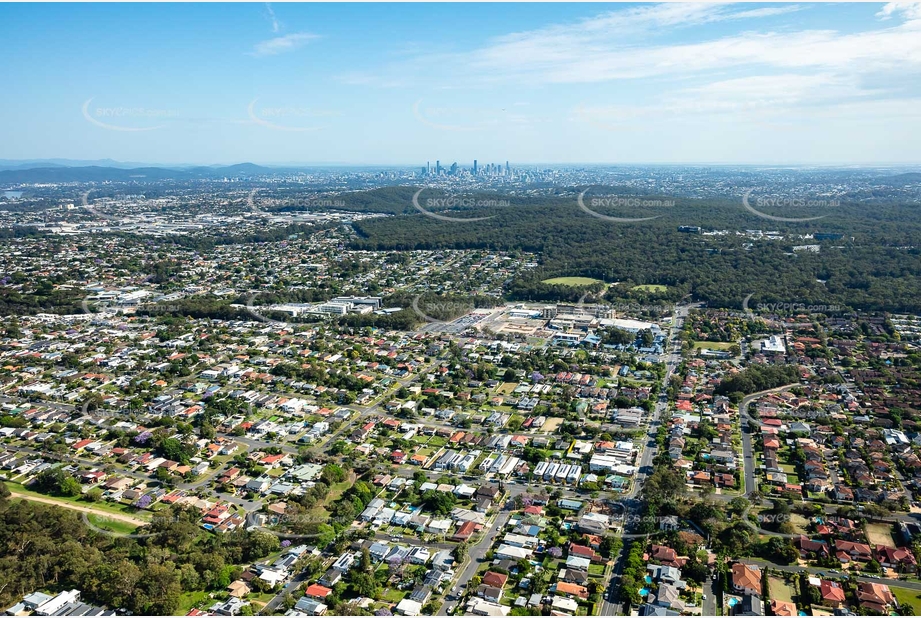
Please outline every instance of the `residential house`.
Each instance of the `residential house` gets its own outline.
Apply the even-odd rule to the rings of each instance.
[[[741,563],[736,563],[732,565],[732,586],[735,591],[745,594],[761,596],[762,592],[762,572],[758,567]]]

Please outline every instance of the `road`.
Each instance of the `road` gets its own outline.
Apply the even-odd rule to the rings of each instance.
[[[755,400],[766,395],[784,391],[794,387],[799,384],[792,384],[751,394],[743,398],[739,406],[740,426],[742,440],[744,471],[744,494],[748,495],[757,489],[755,474],[755,456],[752,443],[752,430],[749,426],[749,420],[754,420],[748,414],[749,404]]]
[[[713,589],[713,581],[709,576],[703,584],[703,594],[706,598],[702,600],[702,616],[717,616],[717,607],[715,595]]]
[[[275,609],[282,603],[288,594],[293,594],[300,585],[305,582],[308,578],[305,571],[301,571],[290,580],[260,611],[259,613],[263,615],[271,615],[275,613]]]
[[[660,424],[660,418],[667,410],[668,405],[667,398],[659,397],[649,421],[643,449],[637,461],[638,470],[631,489],[621,502],[625,505],[624,532],[628,532],[642,510],[642,500],[637,498],[641,491],[645,481],[652,469],[652,463],[657,453],[657,436]],[[676,351],[673,341],[681,331],[692,305],[680,305],[676,307],[666,342],[666,370],[661,387],[661,393],[666,394],[670,379],[675,373],[681,361],[680,349]],[[609,579],[605,583],[601,606],[601,615],[621,615],[625,613],[622,604],[617,603],[617,583],[624,567],[625,556],[624,548],[619,555],[615,557],[615,566]]]
[[[780,565],[765,560],[746,558],[742,558],[741,562],[761,567],[768,567],[779,570],[794,573],[807,572],[811,574],[816,574],[823,573],[830,578],[841,578],[847,575],[846,573],[832,573],[830,569],[821,567],[804,567],[796,565]],[[876,578],[852,575],[850,579],[861,582],[882,583],[887,585],[905,588],[918,591],[921,591],[921,582],[915,581],[910,581],[880,577]]]
[[[375,533],[374,538],[379,541],[385,541],[389,543],[397,543],[403,545],[423,547],[452,550],[458,545],[458,543],[438,542],[425,541],[408,535],[401,535],[399,541],[394,541],[392,535],[383,533]]]
[[[57,506],[86,513],[113,520],[117,520],[137,526],[146,526],[151,522],[125,514],[117,513],[99,509],[88,506],[84,506],[65,501],[52,498],[39,497],[10,490],[11,496],[15,498]]]
[[[446,597],[436,615],[447,615],[447,607],[456,604],[462,595],[461,584],[467,584],[476,573],[487,552],[491,547],[495,539],[504,528],[510,517],[511,513],[507,511],[502,511],[497,516],[494,522],[481,539],[474,545],[468,548],[468,562],[460,576],[455,578],[454,587]]]
[[[639,493],[651,467],[657,451],[656,440],[660,424],[660,416],[667,411],[668,402],[661,397],[656,404],[647,426],[648,430],[645,444],[637,463],[638,470],[631,491],[626,494],[626,498],[633,498]],[[677,306],[672,324],[667,337],[666,358],[666,372],[661,384],[661,393],[666,394],[670,379],[676,371],[681,361],[680,351],[675,351],[672,341],[680,332],[689,310],[690,306]]]

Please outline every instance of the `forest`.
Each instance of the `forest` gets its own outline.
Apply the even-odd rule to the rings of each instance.
[[[79,588],[85,601],[113,608],[124,608],[135,615],[168,615],[177,613],[184,593],[199,591],[222,591],[243,572],[240,565],[260,559],[279,549],[280,540],[277,536],[261,531],[234,532],[221,535],[204,534],[199,525],[197,512],[176,508],[155,515],[147,532],[153,535],[141,538],[117,537],[101,533],[86,525],[77,511],[23,500],[11,500],[9,490],[0,482],[0,607],[9,607],[34,590],[55,591]]]
[[[748,212],[734,201],[675,199],[675,206],[658,212],[659,219],[635,223],[617,223],[593,217],[579,209],[575,197],[525,198],[503,195],[512,204],[501,208],[453,213],[458,218],[493,216],[490,220],[463,223],[442,221],[416,213],[353,222],[358,237],[351,243],[354,248],[375,250],[476,249],[537,252],[541,265],[508,284],[507,295],[512,300],[575,301],[583,292],[577,288],[541,283],[557,276],[583,276],[619,284],[608,287],[608,300],[673,301],[690,295],[715,307],[740,308],[744,299],[752,293],[751,303],[797,303],[836,305],[853,309],[921,312],[921,250],[915,244],[921,236],[921,220],[913,207],[879,203],[870,209],[860,204],[842,204],[822,220],[793,223],[767,221]],[[784,240],[757,240],[744,234],[746,230],[778,231]],[[698,225],[704,230],[726,230],[725,234],[712,235],[678,232],[679,225]],[[382,210],[390,210],[396,188],[368,193],[381,196]],[[633,287],[648,284],[666,285],[666,292],[637,292]],[[602,211],[611,216],[649,216],[649,212]],[[819,251],[793,251],[794,245],[819,245]],[[771,215],[792,217],[797,212],[779,209]],[[832,238],[814,240],[815,233],[833,234]]]

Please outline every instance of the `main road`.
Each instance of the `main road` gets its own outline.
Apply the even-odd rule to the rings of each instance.
[[[882,583],[891,586],[906,588],[917,591],[921,591],[921,582],[878,577],[857,576],[839,572],[834,572],[827,568],[819,567],[804,567],[796,565],[781,565],[765,560],[749,558],[743,558],[739,560],[744,563],[761,567],[769,567],[775,569],[792,573],[799,573],[806,572],[814,575],[827,576],[831,578],[836,578],[849,577],[850,580],[871,583]]]
[[[675,349],[675,343],[690,309],[693,305],[676,305],[671,327],[668,333],[665,350],[666,371],[662,381],[660,396],[654,408],[649,420],[642,450],[637,462],[637,471],[630,491],[625,494],[621,502],[624,506],[624,533],[628,532],[636,520],[635,516],[641,512],[642,502],[638,497],[646,480],[652,470],[657,450],[657,438],[662,416],[668,409],[668,388],[671,378],[676,372],[681,361],[681,349]],[[611,571],[611,576],[605,584],[605,589],[601,603],[601,615],[610,616],[623,614],[622,605],[614,602],[617,598],[617,582],[624,568],[625,550],[624,546],[614,560],[616,565]]]
[[[467,564],[460,576],[455,578],[454,586],[446,597],[436,615],[447,615],[447,608],[455,603],[462,597],[461,586],[467,584],[476,573],[499,532],[503,530],[511,515],[507,507],[498,514],[492,524],[480,540],[468,549]]]
[[[752,430],[749,424],[749,420],[753,420],[748,414],[748,408],[753,401],[766,395],[787,390],[798,384],[791,384],[754,393],[743,398],[739,406],[740,429],[742,437],[744,472],[744,494],[749,495],[756,490],[754,451],[752,444]]]

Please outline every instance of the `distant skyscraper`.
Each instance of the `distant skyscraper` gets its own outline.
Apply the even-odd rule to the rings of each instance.
[[[474,160],[473,165],[473,172],[472,170],[473,175],[477,175],[478,171],[477,164],[477,160]]]
[[[505,174],[506,176],[510,175],[510,172],[509,163],[507,159],[505,166]]]
[[[436,160],[436,175],[440,175],[441,173],[441,171],[440,160]]]
[[[455,162],[451,164],[450,170],[450,174],[452,175],[456,175],[457,171],[457,163]]]

